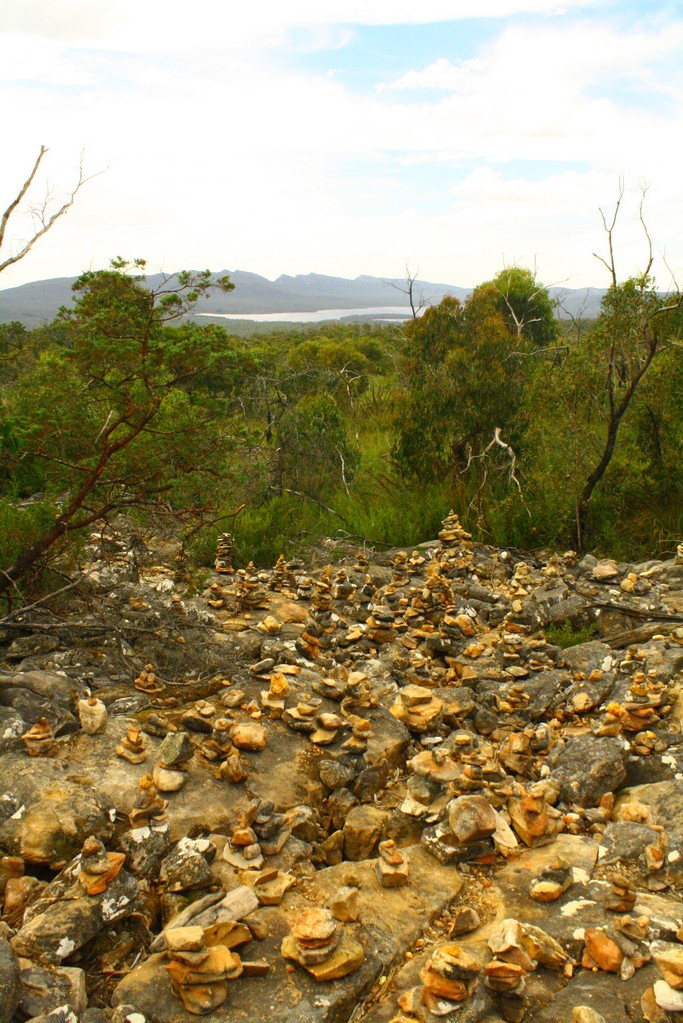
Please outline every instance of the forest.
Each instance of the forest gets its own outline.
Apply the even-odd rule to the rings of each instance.
[[[272,564],[282,552],[289,559],[326,536],[381,546],[410,546],[433,538],[450,507],[479,540],[503,547],[590,550],[620,558],[648,558],[672,552],[681,538],[683,383],[680,346],[683,314],[677,293],[659,291],[648,266],[641,275],[618,281],[612,258],[605,261],[613,279],[598,317],[590,321],[559,319],[546,290],[529,270],[510,266],[474,289],[467,301],[446,298],[399,325],[322,323],[308,328],[235,337],[222,324],[191,318],[212,286],[230,290],[232,282],[203,273],[183,272],[152,292],[145,287],[145,262],[118,260],[108,270],[86,272],[74,285],[74,304],[51,323],[30,331],[18,323],[0,324],[0,593],[31,591],[56,567],[78,557],[79,544],[103,519],[123,513],[158,530],[176,531],[195,565],[210,565],[219,533],[233,533],[238,563]]]

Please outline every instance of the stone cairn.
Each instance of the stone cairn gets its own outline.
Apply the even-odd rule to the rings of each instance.
[[[159,824],[166,820],[165,812],[169,802],[159,797],[151,774],[145,774],[140,780],[129,817],[130,827],[135,828],[154,823]]]
[[[493,838],[498,826],[498,816],[489,802],[483,795],[462,795],[448,802],[446,819],[426,828],[422,834],[422,842],[431,853],[441,862],[445,864],[464,861],[492,859],[496,852]]]
[[[551,863],[541,869],[537,877],[532,880],[529,887],[529,894],[535,900],[541,902],[551,902],[556,900],[570,888],[574,880],[572,868],[567,861],[560,857],[556,857]],[[620,903],[627,907],[618,911],[625,912],[632,907],[635,900],[635,890],[633,900],[630,904]]]
[[[409,868],[407,859],[395,844],[394,840],[389,839],[379,843],[378,849],[379,855],[376,865],[376,873],[381,886],[387,888],[399,887],[408,883]]]
[[[478,959],[453,943],[437,947],[420,972],[421,985],[408,990],[397,1001],[402,1010],[423,1019],[424,1009],[438,1017],[448,1017],[453,1013],[456,1020],[463,1010],[466,1002],[472,1011],[468,1019],[478,1019],[477,1009],[486,1010],[490,1001],[481,983],[482,966]]]
[[[153,695],[163,691],[163,685],[157,677],[154,665],[147,664],[144,670],[140,672],[134,681],[134,685],[137,690]]]
[[[249,776],[248,768],[243,759],[239,755],[235,749],[221,764],[219,771],[219,775],[222,779],[227,781],[232,784],[238,784],[247,780]]]
[[[296,919],[289,934],[281,942],[281,953],[283,958],[292,960],[305,969],[318,981],[327,981],[341,978],[355,971],[361,964],[364,958],[363,947],[334,916],[330,908],[316,908],[304,910]]]
[[[290,585],[286,562],[283,554],[280,554],[273,568],[269,585],[270,589],[277,592],[281,592]],[[292,584],[295,581],[291,580]]]
[[[232,589],[233,605],[236,610],[249,612],[267,606],[267,593],[262,584],[261,573],[257,572],[251,561],[245,569],[239,569],[236,574]],[[266,581],[268,576],[264,574]]]
[[[275,671],[270,676],[268,690],[262,690],[260,694],[260,700],[262,709],[269,714],[271,718],[277,720],[281,718],[285,709],[286,703],[286,698],[289,691],[289,684],[285,676],[281,672]]]
[[[146,760],[148,756],[144,737],[140,727],[135,722],[131,722],[128,727],[127,731],[117,746],[115,751],[118,756],[132,764],[139,764]]]
[[[348,571],[342,567],[336,573],[332,582],[332,599],[339,601],[352,601],[356,592],[357,586],[349,577]]]
[[[243,969],[240,957],[222,944],[206,945],[204,929],[198,925],[168,929],[165,933],[165,954],[168,961],[166,968],[169,974],[174,993],[182,1002],[186,1010],[196,1015],[204,1015],[218,1008],[226,1002],[228,994],[228,982],[241,976]]]
[[[81,728],[87,733],[92,735],[103,733],[106,729],[108,716],[105,704],[100,700],[91,696],[89,699],[78,700],[78,712]]]
[[[43,756],[54,756],[57,752],[57,746],[52,729],[46,718],[42,717],[27,731],[23,734],[22,739],[28,755],[32,757]]]
[[[394,703],[390,709],[390,713],[408,728],[410,732],[418,735],[437,729],[442,720],[444,704],[442,700],[434,694],[431,688],[410,684],[400,690]]]
[[[165,737],[158,750],[156,763],[152,772],[152,777],[157,791],[164,792],[171,792],[178,791],[186,782],[194,754],[194,747],[188,734],[183,731],[169,733]]]
[[[195,702],[183,715],[181,720],[182,726],[190,731],[208,734],[212,733],[212,721],[216,714],[216,707],[209,701],[201,699]]]
[[[87,895],[97,895],[105,891],[108,884],[117,876],[124,864],[126,857],[126,853],[107,852],[102,842],[91,835],[85,842],[81,851],[81,863],[78,878],[80,885],[84,888]]]
[[[215,561],[215,571],[219,574],[233,574],[234,570],[233,566],[234,552],[234,539],[230,533],[221,533],[218,538]]]
[[[276,813],[273,803],[265,800],[255,800],[238,816],[237,825],[223,851],[223,859],[236,869],[245,870],[260,870],[264,864],[264,857],[275,855],[281,851],[291,835],[291,831],[283,814]]]
[[[523,1019],[529,1004],[524,997],[528,975],[541,965],[549,969],[560,969],[569,977],[574,966],[570,957],[559,943],[540,928],[509,918],[502,921],[495,929],[488,940],[488,946],[494,957],[484,966],[485,986],[495,994],[506,1019],[513,1021]]]
[[[221,716],[213,719],[211,736],[201,746],[201,755],[211,762],[221,762],[226,760],[234,750],[233,744],[229,733],[234,723],[234,718]]]

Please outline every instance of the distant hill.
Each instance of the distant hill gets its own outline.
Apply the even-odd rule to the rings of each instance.
[[[282,275],[273,281],[249,271],[226,271],[235,285],[235,291],[225,294],[218,291],[203,300],[198,308],[203,313],[228,313],[248,315],[258,313],[308,312],[327,309],[354,309],[387,306],[406,307],[405,279],[385,279],[364,275],[351,279],[314,274],[292,276]],[[19,321],[32,328],[51,321],[61,306],[71,305],[74,276],[39,281],[0,291],[0,322]],[[567,314],[589,317],[597,315],[604,291],[599,289],[572,289],[550,288],[551,295],[560,295]],[[439,283],[416,281],[414,287],[416,299],[422,298],[425,304],[433,304],[450,295],[462,300],[470,293],[471,289]],[[163,281],[162,274],[148,276],[148,285],[153,289]]]

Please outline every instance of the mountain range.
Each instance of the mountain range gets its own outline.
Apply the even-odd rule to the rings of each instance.
[[[237,270],[226,271],[236,289],[228,294],[217,291],[202,301],[196,311],[216,315],[227,313],[249,315],[256,314],[348,309],[353,310],[393,306],[404,309],[408,304],[405,279],[385,279],[364,275],[349,279],[312,273],[294,276],[282,275],[274,281],[250,272]],[[62,277],[29,283],[0,291],[0,322],[19,321],[30,328],[52,321],[61,306],[70,306],[72,298],[71,288],[77,277]],[[561,299],[563,310],[560,315],[592,317],[597,315],[604,291],[596,288],[580,289],[549,288],[551,295]],[[415,280],[414,288],[415,303],[434,304],[448,294],[463,301],[472,289],[444,284]],[[147,276],[147,286],[153,289],[162,284],[165,278],[160,274]]]

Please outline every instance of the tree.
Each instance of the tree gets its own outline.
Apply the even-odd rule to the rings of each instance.
[[[515,427],[523,373],[513,357],[520,339],[511,331],[500,307],[495,289],[483,286],[476,289],[463,306],[456,298],[446,297],[438,305],[429,307],[421,318],[409,322],[405,329],[406,337],[399,370],[405,387],[395,420],[396,437],[392,455],[398,465],[425,480],[438,480],[461,473],[490,442],[497,426],[509,440]]]
[[[19,370],[18,364],[21,354],[24,352],[29,332],[20,321],[12,321],[0,324],[0,386],[6,385],[17,377]]]
[[[331,394],[323,393],[315,395],[306,395],[298,402],[288,408],[278,424],[275,480],[272,488],[279,494],[289,489],[315,500],[342,484],[348,495],[348,485],[358,464],[358,452],[349,439],[346,423],[337,403]]]
[[[226,436],[221,404],[206,388],[193,386],[210,365],[220,365],[230,348],[223,328],[171,323],[188,313],[214,285],[230,291],[233,286],[226,277],[215,283],[209,272],[177,274],[154,292],[144,286],[144,261],[113,261],[111,270],[85,273],[74,285],[75,307],[61,312],[66,344],[47,348],[39,354],[35,367],[4,394],[0,420],[1,454],[8,495],[20,496],[25,490],[44,489],[56,506],[50,525],[0,573],[0,593],[5,592],[63,538],[123,508],[152,506],[162,495],[177,506],[198,499],[197,479],[218,473]]]
[[[658,474],[660,483],[678,478],[665,463],[681,437],[661,396],[667,392],[674,398],[675,382],[680,374],[681,297],[677,290],[665,295],[659,292],[651,272],[653,261],[652,245],[643,214],[644,193],[640,198],[639,215],[646,242],[646,259],[642,272],[621,282],[617,277],[615,233],[624,195],[623,183],[611,216],[600,213],[607,238],[607,257],[597,257],[610,273],[611,284],[603,299],[600,315],[588,333],[569,343],[561,357],[537,359],[527,396],[528,414],[527,444],[533,454],[526,465],[539,493],[554,496],[554,504],[571,523],[572,541],[579,551],[598,538],[594,503],[610,507],[612,519],[621,501],[621,514],[625,514],[644,491],[645,475]]]
[[[387,282],[391,287],[405,295],[408,300],[412,318],[417,319],[422,311],[428,304],[424,294],[422,290],[417,290],[420,283],[418,279],[417,272],[413,273],[408,264],[406,264],[404,281],[400,283],[396,281],[391,281]]]
[[[639,217],[647,244],[647,259],[643,272],[619,284],[616,271],[614,235],[624,194],[624,182],[620,182],[619,192],[611,220],[600,210],[603,226],[607,236],[608,257],[596,256],[610,272],[611,286],[603,301],[600,317],[590,338],[604,370],[603,412],[604,428],[602,448],[596,461],[585,480],[576,504],[576,540],[578,548],[582,549],[589,506],[595,489],[603,478],[613,456],[620,428],[636,394],[655,360],[678,339],[681,319],[675,315],[681,308],[682,297],[678,291],[664,298],[657,293],[655,280],[650,274],[654,259],[651,239],[644,217],[645,190],[641,191]]]
[[[497,305],[504,317],[512,334],[529,341],[537,348],[543,347],[553,342],[559,335],[559,324],[555,315],[554,304],[549,295],[547,288],[536,280],[535,274],[528,270],[520,267],[507,267],[498,273],[490,283],[497,294]]]
[[[678,339],[679,325],[671,314],[679,308],[680,296],[670,300],[659,295],[653,278],[644,274],[611,286],[603,300],[601,314],[588,340],[592,358],[598,360],[602,378],[598,392],[598,408],[602,424],[602,436],[596,458],[581,487],[576,505],[576,541],[579,550],[583,549],[589,508],[594,492],[603,479],[614,455],[618,437],[626,416],[634,405],[634,400],[654,362]]]
[[[62,203],[55,204],[48,190],[44,198],[33,205],[29,210],[34,222],[30,237],[21,243],[17,251],[4,254],[2,250],[5,245],[6,234],[10,221],[19,210],[21,204],[30,192],[41,164],[48,151],[46,147],[41,145],[37,158],[26,180],[0,218],[0,272],[15,264],[27,256],[36,244],[73,205],[80,190],[94,175],[85,177],[82,160],[79,167],[77,180]]]

